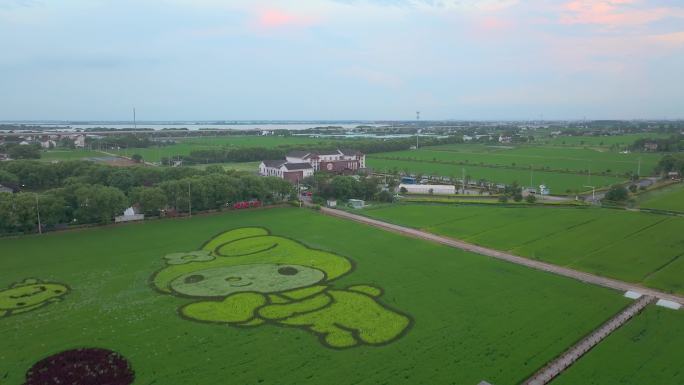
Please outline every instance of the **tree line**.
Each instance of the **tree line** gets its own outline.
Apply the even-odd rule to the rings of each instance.
[[[136,204],[144,214],[155,216],[163,212],[180,213],[221,209],[236,201],[255,199],[268,203],[283,201],[294,196],[293,186],[280,178],[260,177],[237,171],[226,171],[220,166],[210,166],[204,170],[188,168],[157,168],[140,166],[120,168],[84,161],[71,161],[52,164],[23,160],[25,161],[0,162],[0,184],[11,184],[21,187],[19,194],[0,193],[0,233],[30,232],[38,230],[38,214],[43,229],[48,230],[66,226],[70,224],[104,224],[112,222],[114,217],[122,214],[124,209]]]
[[[667,138],[642,138],[637,140],[632,144],[631,149],[634,151],[644,151],[647,143],[653,143],[658,147],[650,151],[665,152],[677,152],[684,151],[684,135],[679,134],[677,135],[673,135]]]

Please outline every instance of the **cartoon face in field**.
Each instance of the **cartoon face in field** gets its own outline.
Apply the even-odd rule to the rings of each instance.
[[[198,251],[171,254],[166,256],[167,266],[154,276],[153,281],[156,288],[166,293],[192,297],[217,298],[240,292],[275,293],[309,286],[336,278],[352,269],[351,263],[345,258],[325,251],[311,249],[300,243],[290,239],[271,235],[264,228],[242,228],[221,234],[208,242]]]
[[[163,293],[192,298],[193,302],[184,305],[178,309],[180,315],[191,320],[232,325],[238,327],[254,327],[264,324],[288,326],[302,328],[317,336],[321,343],[332,348],[347,348],[363,344],[380,345],[394,341],[407,331],[411,323],[410,317],[381,304],[377,298],[382,295],[382,289],[367,285],[353,285],[343,289],[332,288],[330,282],[351,271],[352,265],[349,260],[337,254],[310,248],[294,240],[272,235],[264,228],[240,228],[220,234],[203,245],[201,250],[165,255],[166,266],[152,277],[153,286]]]
[[[26,312],[59,300],[69,292],[69,288],[63,284],[55,283],[43,282],[36,279],[26,279],[25,281],[12,285],[10,288],[0,291],[0,317]]]
[[[257,292],[261,293],[278,292],[311,285],[319,282],[325,278],[325,274],[321,271],[314,268],[298,265],[268,264],[251,264],[247,265],[228,266],[195,271],[187,273],[171,281],[170,286],[171,290],[182,295],[200,297],[223,297],[238,292]]]

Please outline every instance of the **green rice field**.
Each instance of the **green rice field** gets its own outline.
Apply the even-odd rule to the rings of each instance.
[[[366,164],[377,172],[396,168],[400,171],[407,171],[412,174],[418,174],[436,176],[443,176],[455,178],[460,178],[464,170],[467,177],[475,181],[482,179],[499,183],[509,184],[516,181],[525,187],[530,184],[530,171],[526,170],[473,166],[452,165],[448,164],[410,161],[381,159],[367,157]],[[532,183],[535,187],[543,183],[550,188],[552,194],[563,194],[586,191],[586,186],[606,186],[623,182],[624,178],[610,176],[584,175],[568,173],[533,171],[532,176]]]
[[[323,215],[303,209],[281,208],[162,220],[0,240],[3,262],[0,279],[0,379],[3,385],[20,385],[35,362],[64,351],[78,348],[107,349],[119,354],[103,364],[105,373],[114,362],[127,361],[134,372],[136,385],[226,384],[478,384],[482,379],[498,385],[519,383],[630,302],[619,293],[515,265]],[[404,216],[428,225],[435,220],[410,210]]]
[[[684,384],[684,369],[681,364],[684,360],[684,312],[670,310],[652,305],[605,340],[550,384],[555,385],[600,385],[613,384],[632,385],[655,384],[679,385]]]
[[[325,145],[334,140],[306,137],[244,136],[219,136],[217,137],[185,138],[173,138],[178,142],[175,144],[157,147],[123,149],[119,151],[111,151],[123,155],[130,156],[136,153],[142,155],[145,160],[149,162],[158,162],[164,157],[171,157],[179,155],[189,155],[192,151],[206,149],[215,149],[223,147],[257,147],[270,148],[282,146],[303,144],[312,145],[318,144]]]
[[[57,161],[78,160],[91,158],[106,157],[107,155],[101,152],[97,151],[83,150],[76,149],[72,150],[56,150],[42,151],[40,161]]]
[[[632,145],[636,140],[644,138],[667,138],[668,134],[650,133],[639,133],[637,134],[630,134],[610,136],[576,136],[572,137],[564,136],[552,138],[542,138],[540,142],[558,146],[575,146],[608,147],[616,145],[622,148]]]
[[[647,192],[643,194],[639,197],[639,206],[642,208],[662,210],[671,211],[684,212],[684,184],[680,183],[675,185],[660,189]]]
[[[625,154],[615,151],[607,151],[602,149],[580,148],[561,148],[549,146],[490,146],[475,144],[456,144],[430,147],[418,150],[393,152],[369,155],[370,158],[398,158],[418,161],[459,163],[466,162],[471,166],[486,165],[523,168],[545,169],[559,171],[568,171],[586,174],[590,171],[595,174],[602,173],[615,176],[621,176],[629,172],[637,173],[639,160],[641,158],[641,170],[644,175],[650,174],[660,159],[662,155],[651,153],[629,153]]]
[[[222,166],[226,170],[233,170],[251,172],[255,174],[258,170],[260,162],[232,162],[230,163],[216,163],[205,165],[195,165],[191,167],[203,169],[211,165],[215,165]]]
[[[464,205],[427,205],[416,204],[388,206],[364,211],[365,215],[490,247],[511,252],[515,254],[626,281],[638,283],[655,288],[681,294],[684,290],[684,218],[644,213],[592,208],[524,207],[500,207]]]

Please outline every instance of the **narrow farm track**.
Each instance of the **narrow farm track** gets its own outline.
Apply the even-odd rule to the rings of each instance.
[[[655,301],[655,297],[643,296],[593,332],[573,346],[560,356],[544,367],[523,383],[525,385],[544,385],[548,383],[556,377],[604,339],[613,332],[626,323],[648,305]]]
[[[510,254],[493,249],[472,244],[459,240],[433,234],[423,231],[389,223],[359,215],[335,209],[321,208],[323,214],[354,221],[404,235],[434,242],[467,251],[491,257],[543,271],[624,292],[629,291],[639,292],[643,295],[671,301],[684,305],[684,297],[679,296],[644,287],[639,285],[588,273]]]

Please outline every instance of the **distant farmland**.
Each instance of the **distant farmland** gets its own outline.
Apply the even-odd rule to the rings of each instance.
[[[135,148],[125,149],[110,152],[126,156],[130,156],[134,154],[141,154],[145,160],[151,162],[158,162],[164,157],[168,158],[179,155],[189,155],[192,151],[206,149],[219,149],[222,147],[257,147],[270,148],[287,145],[292,145],[305,144],[309,145],[314,144],[327,145],[333,141],[317,138],[304,137],[246,136],[220,136],[216,137],[186,138],[175,139],[178,143],[165,146],[142,148]]]
[[[367,164],[377,171],[397,169],[408,173],[461,178],[463,171],[470,180],[484,179],[492,182],[509,184],[515,181],[525,186],[542,184],[549,186],[553,194],[559,194],[587,190],[586,185],[601,187],[623,182],[629,173],[635,174],[640,171],[641,175],[650,175],[662,155],[650,153],[632,153],[624,154],[606,149],[525,145],[516,146],[473,144],[454,144],[428,147],[417,150],[390,152],[368,155]]]

